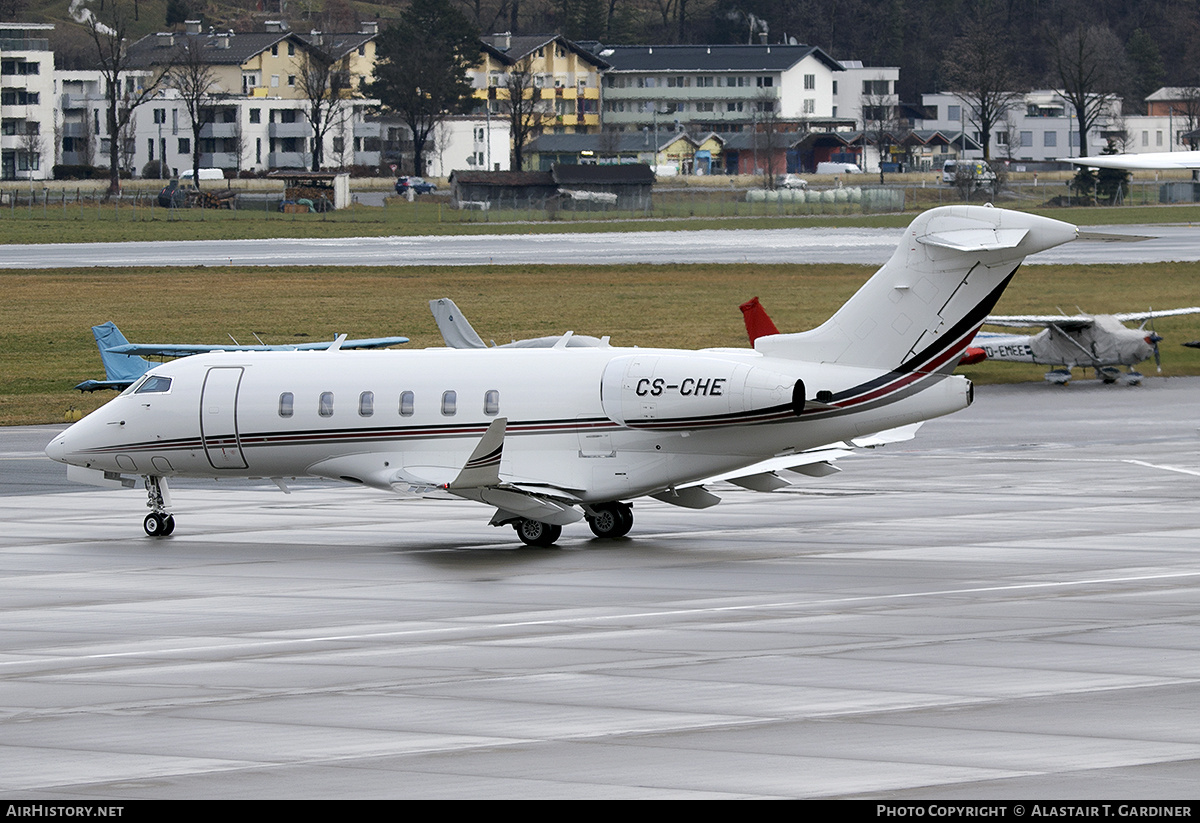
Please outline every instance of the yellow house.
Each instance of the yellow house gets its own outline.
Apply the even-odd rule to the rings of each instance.
[[[559,35],[516,36],[506,33],[489,35],[481,39],[481,59],[468,72],[481,113],[485,106],[495,115],[502,114],[508,93],[508,76],[512,71],[526,72],[545,113],[541,118],[540,131],[562,134],[598,132],[600,127],[600,72],[609,67],[606,62],[577,44]]]

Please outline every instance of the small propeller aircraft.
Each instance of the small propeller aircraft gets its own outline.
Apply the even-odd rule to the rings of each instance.
[[[705,509],[721,500],[704,486],[722,479],[762,492],[788,484],[777,473],[788,469],[819,475],[833,470],[828,460],[855,440],[870,446],[874,436],[964,409],[974,398],[970,380],[950,374],[1025,256],[1075,239],[1076,227],[1050,218],[981,206],[937,208],[914,218],[893,256],[825,324],[807,332],[761,336],[751,349],[677,350],[568,345],[573,335],[565,332],[552,346],[376,351],[349,355],[332,345],[328,351],[213,352],[157,365],[119,396],[52,439],[45,452],[75,479],[121,488],[142,477],[151,511],[142,522],[147,535],[166,535],[175,528],[168,483],[174,477],[266,477],[283,487],[285,478],[302,476],[334,479],[392,492],[467,499],[492,507],[491,525],[512,525],[524,543],[545,547],[558,541],[564,526],[586,519],[596,537],[621,537],[634,526],[631,500],[645,495],[683,508]]]
[[[1158,344],[1163,338],[1154,331],[1145,329],[1145,323],[1157,318],[1200,313],[1200,306],[1180,309],[1126,313],[1110,315],[1049,315],[987,316],[985,325],[1023,328],[1041,326],[1045,329],[1036,335],[1020,335],[982,332],[975,337],[974,346],[982,349],[988,359],[1061,366],[1045,374],[1046,381],[1064,385],[1071,379],[1073,367],[1095,368],[1098,377],[1106,383],[1139,384],[1144,376],[1133,367],[1152,357],[1161,373],[1161,360]],[[1127,328],[1123,323],[1140,321],[1143,325],[1136,329]],[[1123,373],[1116,366],[1127,366],[1127,371]]]
[[[112,321],[91,328],[107,375],[104,380],[88,379],[73,387],[82,392],[92,392],[104,389],[122,391],[155,366],[141,355],[176,358],[217,351],[267,351],[324,350],[336,344],[339,340],[299,344],[270,346],[265,344],[253,345],[228,344],[210,345],[182,344],[131,344]],[[341,349],[367,349],[384,348],[409,342],[407,337],[391,337],[348,340],[342,335],[340,345]]]

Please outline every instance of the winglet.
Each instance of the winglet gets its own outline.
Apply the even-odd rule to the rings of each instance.
[[[500,484],[499,473],[507,422],[506,418],[498,418],[491,423],[457,477],[447,486],[448,490],[455,490],[495,486]]]

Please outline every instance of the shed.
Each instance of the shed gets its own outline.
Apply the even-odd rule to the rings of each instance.
[[[313,172],[281,170],[270,172],[267,176],[274,179],[283,179],[285,188],[284,196],[285,200],[298,200],[305,199],[312,200],[316,204],[322,199],[336,209],[346,208],[350,203],[349,173]]]
[[[551,173],[562,195],[577,201],[601,203],[623,209],[649,209],[655,176],[649,165],[642,163],[622,164],[554,164]]]

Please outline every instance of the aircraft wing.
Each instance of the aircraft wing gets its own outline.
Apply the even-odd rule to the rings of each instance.
[[[874,448],[885,444],[912,440],[922,423],[915,423],[853,439],[849,443],[841,442],[830,444],[798,453],[776,456],[760,462],[680,486],[680,490],[697,488],[706,484],[724,481],[755,491],[772,491],[792,485],[775,473],[785,471],[815,477],[824,477],[841,471],[833,462],[853,453],[856,448]],[[666,499],[671,493],[666,494],[658,499]]]
[[[1093,157],[1067,158],[1068,162],[1081,166],[1133,171],[1140,170],[1200,170],[1200,151],[1182,151],[1180,152],[1163,152],[1135,154],[1104,155]]]
[[[984,324],[1004,327],[1024,327],[1038,326],[1045,327],[1054,326],[1065,331],[1088,328],[1094,324],[1094,318],[1083,314],[1073,316],[1053,315],[987,316],[984,320]]]
[[[302,351],[325,350],[333,346],[335,341],[316,342],[297,344],[269,345],[218,344],[214,345],[194,344],[137,344],[129,343],[112,347],[108,351],[118,354],[169,357],[176,358],[211,352],[257,351]],[[378,349],[410,342],[407,337],[382,337],[353,340],[346,340],[341,344],[340,349]]]
[[[1200,313],[1200,307],[1190,307],[1170,310],[1158,310],[1142,312],[1136,312],[1115,314],[1114,317],[1121,322],[1131,322],[1144,321],[1156,318]]]

